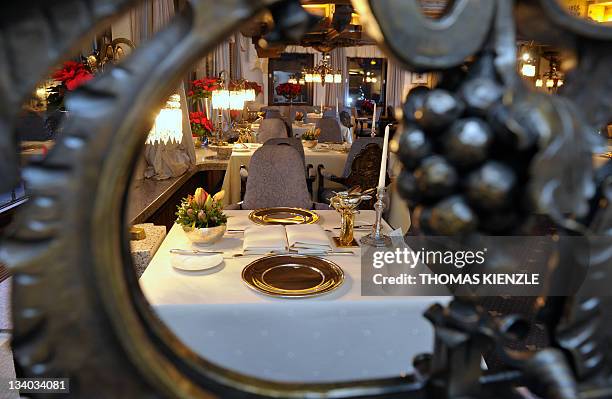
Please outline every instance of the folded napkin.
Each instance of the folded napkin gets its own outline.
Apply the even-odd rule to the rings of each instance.
[[[242,216],[234,214],[229,214],[227,222],[227,230],[245,230],[248,226],[253,226],[253,222],[250,221],[247,216]]]
[[[279,252],[283,252],[287,251],[287,238],[285,229],[282,225],[260,226],[255,226],[251,225],[245,229],[244,234],[243,250],[244,254],[265,254],[272,251]]]
[[[289,225],[285,226],[288,244],[290,249],[296,251],[300,254],[317,254],[329,252],[332,250],[332,245],[327,234],[321,226],[317,224],[304,224],[300,225]]]

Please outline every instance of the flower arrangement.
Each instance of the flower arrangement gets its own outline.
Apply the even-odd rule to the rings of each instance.
[[[372,114],[374,109],[374,101],[365,99],[360,101],[358,105],[361,111],[366,114]]]
[[[57,70],[52,74],[52,78],[61,83],[47,90],[49,94],[47,100],[48,105],[63,109],[64,107],[64,98],[67,92],[73,91],[90,80],[93,79],[94,75],[85,63],[73,61],[66,61],[61,68]]]
[[[191,83],[191,90],[187,93],[187,97],[194,101],[212,97],[212,92],[220,88],[221,84],[218,78],[214,77],[205,77],[207,78],[193,80]]]
[[[286,97],[288,99],[292,99],[298,96],[302,91],[302,85],[291,83],[285,83],[278,85],[276,88],[276,93],[279,95]]]
[[[310,129],[303,133],[301,139],[307,141],[318,140],[319,137],[321,132],[320,128],[315,128],[317,129]]]
[[[189,116],[192,134],[199,137],[208,137],[212,136],[214,129],[212,122],[207,118],[205,112],[196,111],[198,112],[190,112]]]
[[[211,228],[227,224],[227,217],[223,212],[222,201],[224,197],[224,189],[214,195],[210,195],[202,188],[197,188],[194,195],[190,195],[182,200],[181,204],[177,208],[176,217],[177,215],[176,223],[184,227],[193,228]]]

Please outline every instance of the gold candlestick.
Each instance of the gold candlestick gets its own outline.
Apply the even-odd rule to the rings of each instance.
[[[361,193],[351,194],[347,192],[340,192],[330,199],[331,206],[339,212],[341,216],[340,236],[338,238],[339,246],[351,246],[354,239],[354,216],[358,211],[356,209],[362,201],[371,199],[371,196],[367,195],[362,195]]]

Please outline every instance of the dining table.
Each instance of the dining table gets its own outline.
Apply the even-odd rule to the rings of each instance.
[[[158,316],[184,344],[207,361],[249,376],[284,382],[321,382],[396,377],[412,371],[412,360],[415,355],[433,350],[433,329],[422,313],[433,303],[448,303],[450,297],[400,296],[362,296],[361,291],[362,268],[360,247],[349,248],[354,253],[343,256],[319,256],[336,264],[344,273],[344,282],[336,289],[323,295],[297,299],[268,296],[254,290],[242,281],[241,274],[246,265],[266,255],[241,256],[244,235],[241,231],[251,225],[248,210],[228,211],[228,230],[222,239],[209,247],[199,247],[191,243],[181,226],[175,224],[172,228],[139,281],[141,289]],[[183,271],[172,267],[170,249],[190,250],[201,249],[223,251],[223,262],[212,269],[201,271]],[[337,211],[317,211],[320,225],[329,237],[338,235],[340,217]],[[375,219],[375,211],[361,211],[356,217],[356,226],[372,224]],[[357,240],[371,231],[367,228],[354,231]],[[384,222],[383,231],[389,233],[391,228]]]
[[[224,178],[222,187],[225,191],[224,204],[235,204],[241,201],[241,187],[240,168],[242,164],[248,169],[252,155],[262,144],[245,144],[244,149],[240,146],[235,146],[230,157]],[[305,160],[307,165],[312,164],[315,172],[318,165],[323,165],[328,173],[338,176],[342,175],[348,155],[346,151],[335,150],[323,144],[319,144],[314,148],[304,148]],[[316,189],[319,183],[315,181],[314,190],[314,200],[316,200]],[[329,187],[338,186],[334,182],[326,183]]]

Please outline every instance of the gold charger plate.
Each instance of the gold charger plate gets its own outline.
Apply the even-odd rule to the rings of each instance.
[[[252,211],[249,215],[250,220],[257,224],[264,225],[281,225],[304,224],[312,224],[317,222],[319,218],[317,213],[309,210],[298,208],[278,207],[276,208],[263,208]]]
[[[344,273],[340,267],[331,261],[311,256],[299,255],[273,255],[255,260],[245,267],[242,272],[242,279],[249,287],[257,291],[270,296],[289,298],[300,298],[320,295],[331,291],[342,285],[344,278]]]

